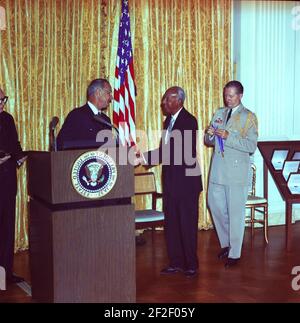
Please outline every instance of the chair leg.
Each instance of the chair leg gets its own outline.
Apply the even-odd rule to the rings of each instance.
[[[254,222],[255,218],[254,220],[255,214],[255,209],[251,207],[251,213],[250,211],[251,220],[250,218],[251,230],[251,238],[253,238],[254,234]]]
[[[155,227],[154,224],[151,228],[152,234],[151,232],[152,236],[152,244],[154,241],[154,235]]]
[[[265,206],[264,209],[264,230],[265,240],[268,245],[268,206]]]

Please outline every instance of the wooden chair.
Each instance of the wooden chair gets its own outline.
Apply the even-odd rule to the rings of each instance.
[[[255,186],[256,184],[256,166],[253,164],[251,164],[251,182],[250,189],[248,194],[248,198],[246,204],[246,209],[250,209],[250,216],[246,218],[246,223],[249,223],[251,228],[251,237],[253,237],[254,233],[254,227],[256,223],[263,225],[265,242],[268,243],[268,200],[263,197],[256,196]],[[256,217],[256,213],[262,214],[263,215],[262,219],[257,219]]]
[[[136,210],[135,213],[135,223],[136,229],[143,229],[152,228],[152,237],[153,239],[153,234],[156,227],[163,227],[164,223],[164,212],[156,210],[157,203],[157,199],[162,197],[162,194],[157,192],[156,185],[155,176],[153,172],[146,172],[142,173],[135,173],[135,195],[152,195],[152,209]]]

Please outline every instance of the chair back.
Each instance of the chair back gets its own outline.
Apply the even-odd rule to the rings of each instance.
[[[139,196],[143,198],[146,196],[151,196],[152,208],[150,208],[139,210],[136,209],[135,213],[135,217],[136,229],[143,229],[152,228],[152,238],[156,227],[164,227],[164,212],[157,210],[157,199],[162,198],[162,194],[157,192],[155,176],[153,172],[139,172],[136,168],[134,177],[135,181],[135,196]]]
[[[255,164],[252,163],[250,166],[249,170],[248,185],[248,195],[255,196],[256,192],[256,168]]]
[[[156,184],[155,177],[153,172],[149,172],[145,173],[136,173],[134,179],[135,177],[135,195],[150,194],[156,193]]]

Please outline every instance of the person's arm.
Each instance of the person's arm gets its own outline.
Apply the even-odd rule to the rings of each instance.
[[[214,130],[213,125],[212,127],[215,117],[214,115],[208,127],[206,128],[204,137],[204,141],[206,145],[213,146],[215,145],[215,128]]]
[[[214,146],[215,144],[215,133],[214,135],[215,129],[210,125],[206,128],[205,132],[204,139],[205,144],[210,146]]]
[[[188,176],[197,176],[201,175],[201,171],[200,166],[198,160],[197,152],[199,145],[197,138],[198,140],[198,124],[197,119],[193,117],[190,122],[187,129],[189,131],[184,131],[183,145],[182,149],[183,153],[183,158],[185,170],[185,175]]]
[[[6,162],[7,160],[11,158],[11,155],[8,155],[2,158],[0,158],[0,166]]]
[[[141,156],[142,159],[141,160],[142,164],[149,166],[155,166],[159,165],[162,161],[161,150],[161,143],[159,147],[159,148],[146,152],[142,153]]]
[[[19,165],[18,161],[25,157],[24,156],[22,148],[18,138],[18,134],[17,131],[13,117],[11,117],[9,123],[10,121],[9,130],[10,128],[9,134],[10,132],[10,139],[9,137],[10,143],[10,148],[11,148],[9,152],[18,165],[19,167]]]

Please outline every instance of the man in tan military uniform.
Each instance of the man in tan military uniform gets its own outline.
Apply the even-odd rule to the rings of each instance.
[[[221,251],[218,256],[221,259],[228,257],[224,267],[229,267],[236,264],[240,258],[245,226],[245,208],[248,192],[248,177],[250,166],[250,155],[256,150],[258,134],[257,127],[257,120],[255,114],[245,108],[241,102],[243,94],[243,87],[241,83],[237,81],[231,81],[224,86],[224,95],[225,107],[218,109],[213,117],[205,135],[205,144],[214,146],[214,152],[212,158],[209,180],[208,195],[208,203],[221,246]]]

